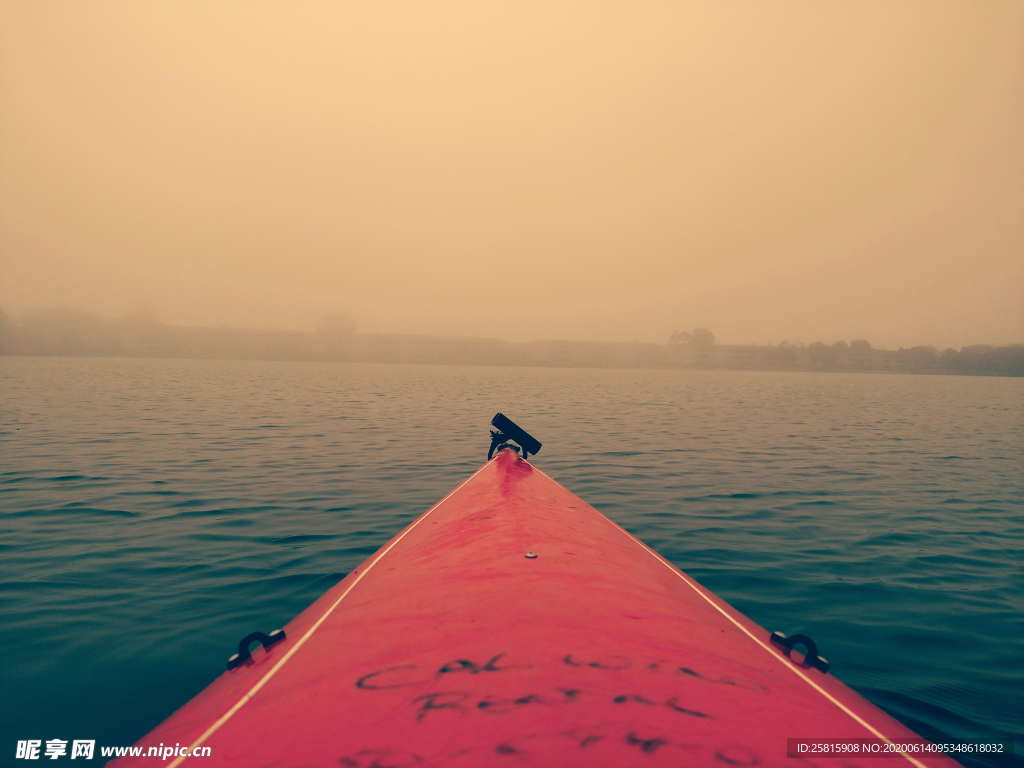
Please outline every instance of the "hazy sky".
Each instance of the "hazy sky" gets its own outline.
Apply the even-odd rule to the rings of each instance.
[[[542,338],[664,341],[673,328],[710,327],[724,343],[869,337],[877,346],[1024,342],[1024,1],[1015,0],[738,0],[343,2],[339,0],[0,0],[0,306],[10,311],[59,304],[115,313],[149,306],[166,322],[303,328],[330,312],[350,311],[362,330]]]

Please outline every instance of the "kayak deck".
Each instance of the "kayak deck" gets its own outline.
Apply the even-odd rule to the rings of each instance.
[[[287,625],[285,639],[217,680],[138,743],[211,746],[212,756],[194,759],[202,766],[342,766],[346,768],[404,768],[408,766],[486,766],[871,765],[857,755],[787,758],[787,739],[885,739],[899,744],[920,738],[827,674],[793,662],[769,642],[769,633],[720,600],[597,511],[510,450],[504,450]],[[946,756],[903,755],[892,765],[955,766]],[[164,762],[172,768],[191,761],[180,756]]]

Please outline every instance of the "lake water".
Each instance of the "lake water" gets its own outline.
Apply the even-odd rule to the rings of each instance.
[[[962,739],[1001,738],[1024,731],[1024,584],[1020,567],[1024,536],[1024,379],[852,374],[401,366],[329,363],[0,357],[0,645],[3,649],[0,754],[13,757],[16,739],[84,738],[111,745],[132,743],[216,676],[241,636],[254,629],[279,627],[482,463],[488,446],[488,419],[500,409],[545,442],[536,464],[769,630],[809,633],[832,662],[834,674],[927,737]],[[1018,759],[973,761],[979,765],[1006,765]]]

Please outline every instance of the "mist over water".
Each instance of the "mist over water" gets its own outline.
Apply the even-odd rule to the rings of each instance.
[[[411,3],[147,2],[7,2],[0,11],[3,72],[0,81],[0,307],[14,313],[60,305],[116,314],[147,308],[169,324],[310,330],[321,318],[348,311],[364,332],[661,343],[674,329],[708,327],[726,344],[868,339],[879,346],[1009,344],[1024,340],[1024,160],[1019,128],[1024,122],[1024,5],[1018,0],[696,2],[587,3],[567,0],[509,5],[463,0]]]
[[[94,738],[105,744],[131,743],[215,677],[243,634],[282,625],[481,464],[487,449],[487,420],[501,409],[545,442],[536,464],[766,628],[814,636],[837,676],[926,736],[975,739],[1021,732],[1024,641],[1019,555],[1024,537],[1020,459],[1024,445],[1020,379],[795,373],[400,366],[369,364],[1,357],[0,514],[3,526],[0,619],[3,691],[0,738]]]

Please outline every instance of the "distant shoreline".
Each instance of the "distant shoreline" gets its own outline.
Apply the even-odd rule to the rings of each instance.
[[[0,351],[0,358],[69,358],[203,361],[238,361],[304,363],[350,363],[376,365],[412,365],[456,367],[512,367],[585,370],[712,371],[742,371],[788,373],[836,373],[987,377],[1000,378],[1023,378],[1024,372],[1006,373],[994,371],[970,371],[939,369],[805,368],[783,367],[744,367],[717,365],[700,365],[604,364],[560,362],[533,363],[529,362],[416,360],[383,359],[273,357],[265,356],[160,354],[152,354],[121,352],[22,352]]]
[[[16,320],[0,313],[0,355],[127,357],[139,358],[310,361],[626,369],[697,369],[906,373],[944,375],[1024,376],[1024,344],[1002,346],[976,345],[941,351],[928,345],[892,350],[876,348],[863,339],[825,344],[734,345],[717,343],[709,329],[673,333],[667,343],[639,342],[591,342],[560,340],[514,342],[493,338],[359,333],[346,324],[324,327],[315,332],[166,325],[150,317],[103,318],[87,312],[62,309],[39,312]]]

